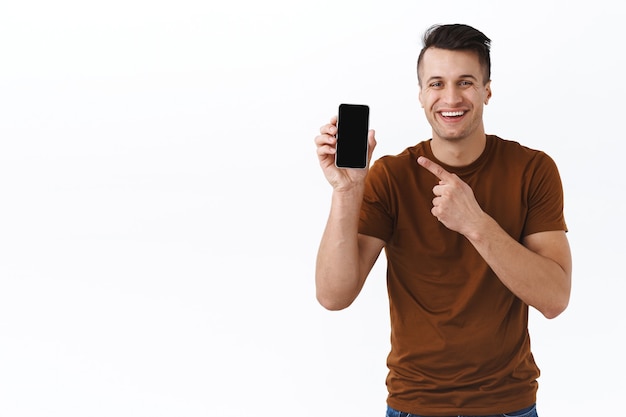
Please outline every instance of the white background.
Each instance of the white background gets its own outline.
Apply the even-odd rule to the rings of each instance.
[[[316,250],[329,208],[330,189],[318,166],[312,139],[341,102],[369,103],[379,145],[374,156],[399,152],[431,135],[417,99],[415,65],[423,31],[433,23],[469,23],[492,38],[492,99],[485,111],[486,131],[547,151],[559,165],[564,184],[569,235],[574,257],[574,282],[570,308],[551,322],[533,312],[530,325],[534,352],[541,369],[539,401],[540,416],[608,415],[619,410],[626,387],[623,376],[624,213],[624,101],[626,97],[623,15],[613,0],[580,2],[412,1],[269,1],[114,0],[106,1],[3,1],[0,7],[0,416],[383,416],[385,407],[385,364],[389,337],[384,258],[377,264],[360,297],[347,311],[327,312],[315,302],[313,279]]]

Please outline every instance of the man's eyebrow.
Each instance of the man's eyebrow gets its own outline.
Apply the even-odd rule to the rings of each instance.
[[[433,76],[429,77],[426,81],[428,83],[432,83],[430,82],[435,81],[443,79],[443,77],[439,76]]]
[[[464,75],[460,75],[456,78],[461,79],[468,79],[468,78],[478,81],[478,78],[475,76],[471,74],[462,74]],[[441,76],[430,76],[432,77],[428,78],[427,83],[429,83],[433,81],[441,80],[445,77]]]

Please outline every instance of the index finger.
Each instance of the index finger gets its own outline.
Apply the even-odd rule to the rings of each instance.
[[[329,124],[323,125],[320,129],[320,133],[323,134],[327,134],[333,136],[336,134],[336,129],[338,117],[335,115],[331,117],[330,122]]]
[[[418,164],[425,168],[441,180],[449,179],[453,175],[447,171],[438,164],[423,156],[419,156],[417,160]]]

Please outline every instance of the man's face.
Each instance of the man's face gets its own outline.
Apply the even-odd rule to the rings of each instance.
[[[490,81],[485,85],[483,80],[484,76],[476,53],[468,51],[454,51],[435,48],[430,48],[424,53],[420,67],[420,78],[421,82],[419,99],[428,120],[433,130],[433,138],[449,140],[459,140],[478,135],[484,135],[484,130],[482,118],[483,108],[491,96]]]

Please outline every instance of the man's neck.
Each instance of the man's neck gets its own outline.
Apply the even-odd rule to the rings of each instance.
[[[444,139],[433,136],[431,143],[431,149],[435,157],[441,162],[449,166],[460,167],[469,165],[480,157],[484,150],[486,145],[486,137],[483,131],[482,133],[461,139],[454,140]]]

